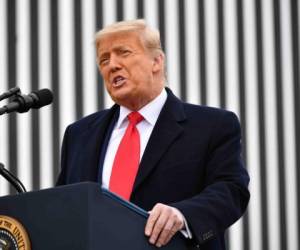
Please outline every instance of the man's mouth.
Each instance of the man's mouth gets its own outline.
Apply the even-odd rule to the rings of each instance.
[[[114,76],[112,83],[113,87],[119,87],[123,85],[124,83],[125,85],[126,80],[127,79],[121,76],[116,76],[115,78]]]

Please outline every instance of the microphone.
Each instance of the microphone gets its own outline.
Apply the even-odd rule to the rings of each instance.
[[[53,100],[53,96],[52,92],[48,89],[42,89],[31,93],[27,95],[17,95],[17,96],[13,101],[6,105],[1,108],[0,109],[0,115],[1,115],[5,113],[9,113],[15,111],[22,113],[26,112],[30,109],[32,108],[34,109],[38,109],[44,106],[51,104]]]

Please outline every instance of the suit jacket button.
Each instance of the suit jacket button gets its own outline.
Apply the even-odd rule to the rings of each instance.
[[[208,231],[207,233],[203,234],[203,237],[202,237],[204,241],[209,239],[214,236],[213,231]]]

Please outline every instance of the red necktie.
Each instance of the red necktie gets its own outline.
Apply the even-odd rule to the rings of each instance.
[[[121,141],[118,148],[117,152],[115,156],[110,179],[109,188],[111,191],[117,194],[127,200],[129,200],[138,169],[140,156],[140,138],[139,133],[135,125],[144,119],[138,112],[133,112],[128,115],[129,124]]]

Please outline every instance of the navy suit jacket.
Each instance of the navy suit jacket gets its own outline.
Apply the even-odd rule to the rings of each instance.
[[[156,203],[168,204],[177,208],[183,213],[192,231],[194,244],[199,244],[200,249],[209,250],[225,249],[224,238],[224,230],[241,217],[247,206],[250,197],[248,187],[249,177],[244,167],[241,157],[241,134],[240,127],[237,117],[231,112],[219,109],[183,103],[167,89],[168,97],[154,128],[141,161],[130,201],[147,210],[151,210]],[[108,142],[113,126],[118,117],[119,111],[119,105],[114,105],[111,109],[98,112],[82,119],[68,126],[65,133],[62,150],[62,169],[57,184],[62,185],[85,181],[95,181],[101,183],[102,165]]]

